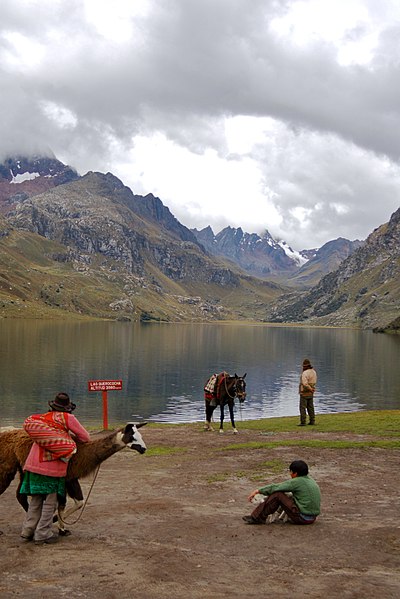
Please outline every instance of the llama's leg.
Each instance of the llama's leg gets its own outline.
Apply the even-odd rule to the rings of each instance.
[[[22,485],[23,473],[18,467],[17,462],[13,464],[8,464],[5,459],[4,461],[0,466],[0,495],[4,493],[11,483],[15,477],[18,471],[20,479],[17,488],[16,493],[16,497],[18,501],[25,511],[28,511],[28,500],[26,495],[21,495],[19,491]]]
[[[66,496],[57,495],[57,508],[53,516],[53,523],[57,523],[58,528],[59,530],[59,534],[63,534],[66,535],[65,529],[63,524],[59,518],[59,514],[63,511],[65,510],[67,500]]]
[[[28,510],[29,505],[28,500],[28,496],[24,494],[21,494],[20,491],[22,485],[23,479],[23,472],[21,471],[19,472],[20,478],[16,492],[16,496],[18,501],[24,510],[27,512]]]
[[[234,416],[234,405],[233,401],[231,402],[229,402],[228,405],[230,417],[231,422],[234,434],[238,434],[238,430],[236,428]]]
[[[76,511],[82,508],[84,503],[82,490],[78,479],[71,479],[66,481],[66,491],[69,497],[74,501],[74,505],[70,506],[66,510],[66,497],[64,501],[59,501],[58,508],[58,516],[57,523],[58,521],[59,534],[63,536],[70,534],[68,530],[65,527],[65,522],[66,518]]]
[[[67,518],[76,511],[83,507],[84,501],[82,500],[78,500],[74,498],[74,504],[66,509],[66,505],[62,506],[59,506],[58,515],[58,520],[59,534],[66,535],[65,522],[66,518]]]
[[[208,431],[212,431],[214,430],[211,424],[211,421],[212,417],[215,407],[210,405],[210,401],[205,401],[206,415],[206,420],[204,428]]]

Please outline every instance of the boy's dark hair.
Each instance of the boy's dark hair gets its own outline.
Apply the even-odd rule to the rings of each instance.
[[[289,469],[291,472],[295,473],[299,476],[307,476],[309,471],[307,463],[301,460],[295,460],[290,464]]]

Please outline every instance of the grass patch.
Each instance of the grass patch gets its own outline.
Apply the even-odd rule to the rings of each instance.
[[[400,437],[400,410],[377,410],[373,411],[362,411],[345,413],[323,414],[317,414],[317,425],[313,427],[296,428],[299,421],[299,416],[281,417],[244,421],[238,424],[241,429],[258,431],[267,434],[290,433],[294,431],[306,435],[311,433],[349,433],[361,435],[374,435],[374,437]],[[148,427],[171,429],[177,427],[183,427],[198,432],[200,423],[181,423],[177,424],[148,422]],[[111,427],[124,426],[124,423],[116,424]]]
[[[256,469],[248,474],[248,478],[253,481],[256,482],[264,481],[268,476],[280,474],[287,471],[287,463],[280,459],[273,459],[261,463],[257,465]]]
[[[376,436],[400,436],[400,410],[378,410],[374,411],[363,411],[347,413],[329,414],[325,414],[317,415],[317,427],[312,427],[313,431],[324,432],[337,432],[359,434],[370,434]],[[264,419],[242,422],[241,427],[246,429],[273,433],[288,432],[293,432],[294,428],[298,424],[299,420],[298,416],[294,417],[281,417],[268,419]],[[304,429],[296,429],[299,431],[310,432],[306,426]]]
[[[258,465],[258,469],[260,469],[268,471],[268,473],[277,474],[281,473],[283,471],[287,470],[287,465],[283,460],[279,459],[273,459],[261,463]]]
[[[167,456],[186,453],[187,449],[182,447],[155,446],[155,447],[148,448],[145,455],[148,456]]]
[[[231,473],[226,472],[222,473],[217,473],[208,477],[207,482],[211,484],[216,483],[224,482],[229,479],[233,477],[237,477],[235,473]],[[245,476],[244,474],[241,476]]]

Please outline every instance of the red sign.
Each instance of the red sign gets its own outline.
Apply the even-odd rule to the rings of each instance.
[[[122,390],[122,380],[93,380],[88,382],[88,391],[103,391],[118,390]]]

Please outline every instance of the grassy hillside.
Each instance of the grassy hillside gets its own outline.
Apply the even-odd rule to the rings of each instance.
[[[91,255],[89,263],[74,258],[74,250],[35,234],[10,228],[2,220],[0,224],[0,281],[0,317],[19,318],[102,318],[139,320],[190,321],[242,319],[263,319],[265,305],[279,295],[280,287],[244,277],[239,286],[224,286],[195,282],[185,285],[170,279],[150,264],[148,276],[144,279],[127,272],[120,263],[101,255]]]

